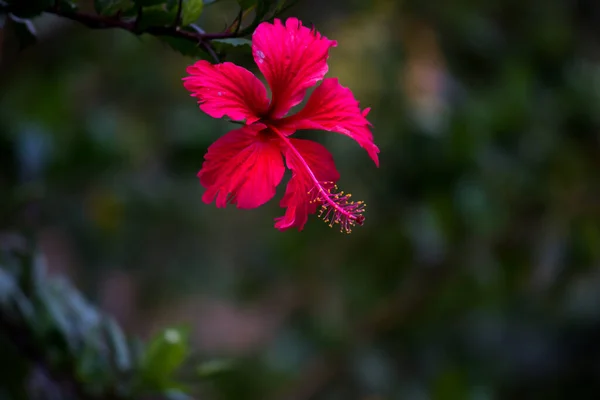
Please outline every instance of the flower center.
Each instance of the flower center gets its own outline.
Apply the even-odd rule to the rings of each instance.
[[[351,233],[352,227],[357,224],[362,225],[364,221],[364,212],[367,205],[362,201],[351,201],[351,194],[346,194],[342,191],[337,193],[337,187],[334,182],[319,181],[309,165],[300,152],[293,145],[290,140],[275,127],[271,126],[269,130],[279,138],[291,152],[293,157],[298,161],[314,185],[307,193],[309,203],[316,203],[322,205],[319,215],[331,228],[335,224],[339,224],[341,232]]]

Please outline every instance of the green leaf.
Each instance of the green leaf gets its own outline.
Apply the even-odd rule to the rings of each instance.
[[[274,10],[274,5],[277,9],[279,1],[275,0],[260,0],[256,1],[238,0],[238,4],[239,3],[243,10],[255,9],[255,13],[253,22],[240,33],[240,36],[243,36],[253,31],[263,20],[270,12]]]
[[[167,44],[173,49],[185,56],[208,59],[208,55],[199,45],[199,44],[183,38],[179,38],[163,36],[161,40]]]
[[[226,54],[236,53],[250,51],[252,42],[250,40],[243,38],[228,38],[224,39],[216,39],[211,42],[213,46],[217,53],[225,55]]]
[[[217,44],[221,44],[226,45],[230,47],[249,46],[251,46],[252,42],[251,40],[243,38],[226,38],[224,39],[216,39],[212,40],[212,43]]]
[[[16,36],[19,43],[19,47],[21,50],[36,43],[36,31],[34,26],[30,20],[20,18],[14,15],[10,14],[10,18],[13,22],[13,28]]]
[[[203,0],[183,0],[182,5],[182,19],[181,24],[184,26],[188,25],[194,22],[199,18],[202,13],[203,7]],[[175,11],[177,6],[175,5]]]
[[[156,336],[149,345],[144,358],[141,375],[144,386],[148,388],[164,390],[174,387],[172,376],[177,369],[181,366],[184,361],[189,350],[188,339],[189,333],[186,329],[169,328]]]
[[[168,8],[166,3],[150,7],[145,7],[138,21],[138,29],[143,30],[150,28],[148,27],[163,26],[173,25],[176,17],[176,12]]]
[[[97,13],[101,15],[114,15],[120,12],[125,12],[134,8],[134,4],[132,0],[94,0],[94,6]]]

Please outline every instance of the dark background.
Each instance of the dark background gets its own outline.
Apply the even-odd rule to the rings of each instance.
[[[302,1],[288,12],[339,43],[330,53],[329,74],[351,88],[363,107],[370,106],[375,140],[381,150],[381,167],[377,170],[364,151],[348,138],[328,132],[302,133],[330,148],[341,174],[340,188],[369,203],[364,226],[345,236],[312,216],[303,232],[274,230],[273,219],[285,211],[277,206],[283,190],[275,199],[257,210],[217,209],[200,201],[203,190],[196,177],[208,145],[236,125],[204,116],[180,82],[193,59],[182,56],[151,37],[139,37],[117,30],[96,31],[47,15],[35,20],[40,43],[19,53],[8,31],[0,31],[3,48],[0,64],[0,228],[32,227],[52,275],[67,274],[91,300],[116,317],[129,333],[146,337],[166,325],[190,325],[194,347],[203,357],[233,360],[233,366],[205,384],[204,399],[444,400],[449,399],[600,399],[600,149],[600,3],[594,0],[490,0]],[[221,31],[236,15],[235,1],[206,6],[201,22],[207,31]],[[15,212],[10,205],[22,198],[32,199],[34,211]],[[258,73],[249,54],[236,56],[232,60]]]

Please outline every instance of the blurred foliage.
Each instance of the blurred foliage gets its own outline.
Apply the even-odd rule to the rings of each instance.
[[[187,399],[187,395],[181,390],[187,387],[175,379],[178,371],[189,356],[188,342],[185,330],[170,328],[160,333],[145,346],[139,339],[127,337],[113,319],[102,314],[89,304],[63,277],[49,278],[46,274],[43,260],[37,253],[23,248],[3,251],[0,266],[0,340],[3,351],[3,360],[0,377],[1,398],[56,399],[68,398],[85,399],[129,399],[146,398]],[[18,236],[10,237],[13,244],[22,242]]]
[[[336,234],[313,217],[302,232],[273,230],[272,219],[283,213],[275,200],[256,210],[219,209],[201,202],[202,189],[195,176],[208,146],[233,126],[201,114],[180,83],[191,61],[149,37],[172,30],[174,2],[133,2],[122,1],[78,2],[80,9],[133,25],[140,5],[163,15],[159,28],[96,30],[67,24],[49,13],[30,19],[49,4],[2,16],[0,76],[0,230],[32,232],[47,262],[50,278],[41,279],[54,300],[33,298],[15,275],[3,273],[0,301],[17,312],[16,326],[23,326],[23,306],[39,317],[26,324],[39,335],[35,357],[70,370],[60,362],[84,359],[86,340],[60,325],[77,326],[79,319],[61,319],[78,301],[57,276],[67,275],[100,307],[113,315],[130,335],[156,338],[130,361],[141,386],[152,391],[181,390],[204,399],[369,399],[598,399],[600,354],[600,184],[598,178],[600,117],[600,4],[594,0],[470,1],[303,0],[288,10],[277,1],[220,1],[206,1],[191,25],[184,32],[228,32],[232,37],[210,39],[211,49],[237,63],[254,69],[244,37],[261,21],[280,11],[292,13],[339,43],[329,57],[330,73],[355,92],[363,107],[370,106],[376,141],[381,149],[381,168],[376,170],[354,142],[326,132],[305,133],[331,148],[342,176],[339,186],[370,203],[365,225],[349,236]],[[15,342],[1,346],[6,392],[23,399],[23,377],[38,382],[38,367]],[[86,391],[111,387],[120,366],[100,367]],[[207,49],[188,41],[167,44],[195,57],[208,57]],[[101,336],[111,351],[93,350],[99,363],[112,364],[115,339]],[[40,41],[22,50],[25,33],[35,31]],[[135,387],[127,374],[122,393]],[[0,1],[2,11],[19,3]],[[110,319],[101,316],[101,333]],[[175,336],[181,345],[167,347]],[[190,328],[160,328],[182,324]]]

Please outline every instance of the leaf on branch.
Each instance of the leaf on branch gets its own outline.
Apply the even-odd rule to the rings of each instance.
[[[217,44],[224,47],[224,48],[229,47],[229,48],[236,47],[250,46],[252,45],[252,41],[248,39],[242,38],[225,38],[223,39],[216,39],[212,40],[212,43]]]
[[[243,11],[245,13],[250,10],[254,9],[255,11],[253,22],[240,32],[240,36],[244,36],[250,33],[262,22],[275,16],[284,10],[288,8],[290,4],[285,0],[238,0],[238,3]],[[291,5],[296,1],[292,0]]]
[[[203,9],[203,0],[183,0],[182,7],[182,19],[181,23],[184,27],[194,22],[199,18],[202,13]]]
[[[163,2],[159,4],[144,7],[137,23],[138,29],[143,30],[153,27],[160,26],[172,26],[177,25],[186,26],[196,21],[200,16],[203,10],[203,4],[202,0],[183,0],[180,17],[182,21],[177,21],[179,4],[178,0],[168,0],[168,2]]]
[[[209,55],[207,53],[199,44],[183,38],[178,38],[165,36],[159,37],[163,42],[167,44],[174,50],[185,56],[205,59],[209,59]]]
[[[97,13],[101,15],[106,15],[111,16],[116,14],[120,12],[123,13],[128,11],[134,8],[134,2],[131,0],[94,0],[94,6]]]
[[[228,38],[224,39],[216,39],[211,41],[212,44],[215,50],[218,53],[222,55],[246,52],[250,52],[252,42],[248,39],[242,38]]]

